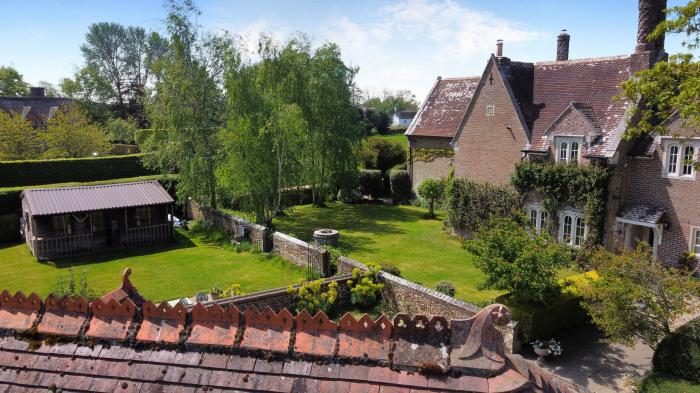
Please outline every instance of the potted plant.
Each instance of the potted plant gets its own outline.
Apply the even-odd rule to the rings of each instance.
[[[534,351],[538,356],[538,361],[544,361],[547,356],[559,356],[562,352],[562,348],[560,342],[556,341],[555,339],[545,340],[538,339],[532,343]]]

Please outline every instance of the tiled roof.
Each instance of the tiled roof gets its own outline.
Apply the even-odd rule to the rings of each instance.
[[[440,137],[451,138],[455,135],[460,124],[479,83],[480,77],[467,77],[465,78],[452,78],[438,79],[407,131],[405,135]]]
[[[72,104],[72,100],[68,98],[50,97],[26,97],[0,96],[0,110],[20,114],[23,118],[27,118],[30,114],[34,114],[37,118],[43,121],[48,120],[56,109],[64,106]],[[31,117],[27,120],[36,120]]]
[[[615,132],[623,120],[629,101],[613,99],[621,93],[620,83],[631,77],[629,56],[620,56],[566,61],[534,63],[534,71],[532,112],[524,116],[530,119],[532,135],[531,142],[533,150],[547,150],[546,130],[571,103],[586,103],[580,109],[598,126],[603,137],[588,149],[588,154],[594,156],[603,155],[611,142],[615,140]]]
[[[173,199],[163,188],[158,181],[147,181],[91,186],[70,187],[62,188],[28,189],[22,192],[23,197],[27,202],[32,215],[47,215],[73,213],[108,209],[155,205],[173,203]]]
[[[666,212],[665,208],[659,206],[644,204],[630,204],[624,206],[617,215],[618,218],[655,225],[660,222]]]
[[[335,323],[322,313],[312,316],[304,311],[295,316],[285,309],[278,312],[268,309],[262,312],[251,308],[242,313],[233,304],[227,307],[198,305],[190,311],[181,306],[156,305],[147,301],[139,308],[128,298],[122,301],[97,299],[89,305],[82,299],[47,297],[43,303],[36,295],[10,294],[6,290],[0,296],[0,392],[41,388],[55,391],[126,392],[265,391],[290,392],[565,392],[573,390],[522,357],[505,354],[502,335],[495,327],[507,324],[511,315],[503,305],[490,305],[470,319],[448,321],[440,317],[397,315],[393,320],[383,316],[375,320],[366,315],[357,319],[348,313]]]

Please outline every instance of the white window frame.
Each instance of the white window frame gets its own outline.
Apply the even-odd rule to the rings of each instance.
[[[570,162],[580,163],[582,154],[581,154],[583,143],[583,137],[569,136],[563,137],[559,136],[555,136],[554,141],[555,142],[556,160],[557,163],[572,163]],[[572,160],[572,154],[573,150],[572,147],[573,143],[577,145],[576,154],[575,160]],[[562,148],[563,144],[567,144],[563,150]]]
[[[536,222],[532,229],[535,229],[536,233],[540,233],[544,230],[546,230],[546,221],[549,217],[548,216],[548,212],[539,204],[534,203],[526,205],[526,211],[529,222],[532,224],[532,213],[536,211]]]
[[[588,234],[588,226],[586,222],[582,212],[578,210],[569,209],[565,209],[559,212],[559,228],[558,237],[559,241],[569,245],[573,247],[580,247],[585,240]],[[584,224],[584,229],[583,240],[580,244],[576,244],[576,240],[577,238],[576,234],[577,222],[580,218]],[[565,218],[570,217],[571,221],[571,225],[570,236],[567,242],[564,239],[564,234]]]
[[[696,255],[696,257],[700,259],[700,227],[691,227],[690,235],[689,248],[689,252],[697,254]]]
[[[487,105],[486,108],[486,116],[495,116],[495,106],[493,105]]]
[[[669,139],[663,142],[664,147],[662,171],[662,177],[672,179],[691,180],[695,180],[697,171],[693,164],[699,161],[698,152],[700,149],[700,141],[695,140],[689,141],[684,141],[677,139]],[[678,150],[674,164],[675,168],[671,168],[670,162],[671,156],[671,149],[675,146]],[[685,157],[686,148],[692,148],[693,150],[692,159],[693,163],[688,164]],[[684,174],[684,170],[689,166],[690,164],[690,174]]]

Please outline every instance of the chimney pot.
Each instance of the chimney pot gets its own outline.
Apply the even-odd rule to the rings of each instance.
[[[502,57],[503,55],[503,42],[502,38],[497,40],[496,57]]]
[[[34,97],[45,97],[45,88],[43,87],[30,87],[29,92],[29,96]]]
[[[568,34],[566,29],[562,29],[560,34],[558,35],[557,40],[556,61],[565,61],[569,59],[569,51],[570,35]]]

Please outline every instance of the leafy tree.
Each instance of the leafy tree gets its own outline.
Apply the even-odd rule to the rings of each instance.
[[[630,116],[631,122],[625,134],[628,139],[653,132],[663,135],[669,132],[663,123],[673,112],[677,112],[690,128],[697,128],[700,122],[700,66],[691,54],[676,54],[667,61],[658,62],[650,69],[636,73],[635,77],[623,83],[623,96],[629,100],[638,103],[632,110]],[[667,12],[671,17],[659,24],[655,30],[647,39],[655,40],[667,33],[685,34],[686,39],[682,44],[690,51],[697,49],[700,43],[700,0],[691,0],[687,5],[672,7]]]
[[[47,97],[58,97],[60,96],[59,89],[53,84],[47,81],[40,81],[38,84],[39,87],[43,87],[45,91],[44,92]]]
[[[406,162],[406,149],[398,142],[379,137],[369,137],[362,146],[361,159],[363,166],[367,169],[378,169],[385,173],[395,166]]]
[[[557,294],[560,288],[557,279],[557,271],[571,264],[571,252],[549,235],[543,232],[538,234],[526,227],[524,217],[520,217],[519,221],[493,216],[474,233],[473,239],[465,242],[465,248],[476,256],[475,265],[487,276],[482,287],[508,291],[518,300],[538,304],[544,304],[550,295]]]
[[[444,191],[444,185],[441,181],[434,179],[425,179],[419,186],[417,190],[420,197],[429,202],[429,208],[428,217],[435,218],[434,210],[434,206],[435,202],[439,200],[442,196]]]
[[[154,153],[146,155],[145,164],[150,167],[158,169],[164,173],[179,173],[178,193],[181,200],[192,197],[216,209],[217,205],[216,167],[220,150],[218,133],[223,123],[224,98],[222,89],[210,67],[203,47],[206,43],[192,20],[200,12],[189,0],[182,3],[170,2],[167,28],[170,35],[170,55],[162,58],[154,64],[154,72],[158,76],[155,85],[155,95],[146,105],[155,132],[145,140],[142,147],[144,151]],[[218,55],[222,61],[230,61],[236,56],[231,44],[220,48]]]
[[[20,115],[5,112],[0,109],[0,160],[21,160],[37,158],[41,151],[42,145],[38,131],[34,128],[30,122],[24,119]]]
[[[47,149],[43,155],[48,158],[67,158],[86,157],[96,153],[100,154],[109,150],[109,143],[108,136],[100,126],[91,122],[76,106],[70,109],[57,111],[49,121],[45,132],[40,133]]]
[[[384,90],[381,95],[368,98],[363,105],[368,108],[373,108],[377,111],[392,114],[396,111],[417,111],[418,105],[414,95],[408,90],[400,90],[396,91]]]
[[[605,333],[607,340],[631,345],[637,337],[654,349],[661,339],[671,333],[672,321],[689,311],[691,298],[699,293],[700,283],[691,277],[687,271],[666,267],[654,257],[649,244],[642,244],[635,250],[624,251],[617,255],[601,249],[592,256],[591,265],[597,270],[599,278],[593,281],[582,291],[584,308],[588,311],[594,323],[600,327]]]
[[[105,128],[109,136],[110,140],[114,142],[133,143],[136,131],[136,125],[132,121],[119,118],[112,118],[107,121]]]
[[[9,66],[0,66],[0,96],[20,96],[27,95],[29,90],[28,84],[23,80],[23,76],[15,69]]]

